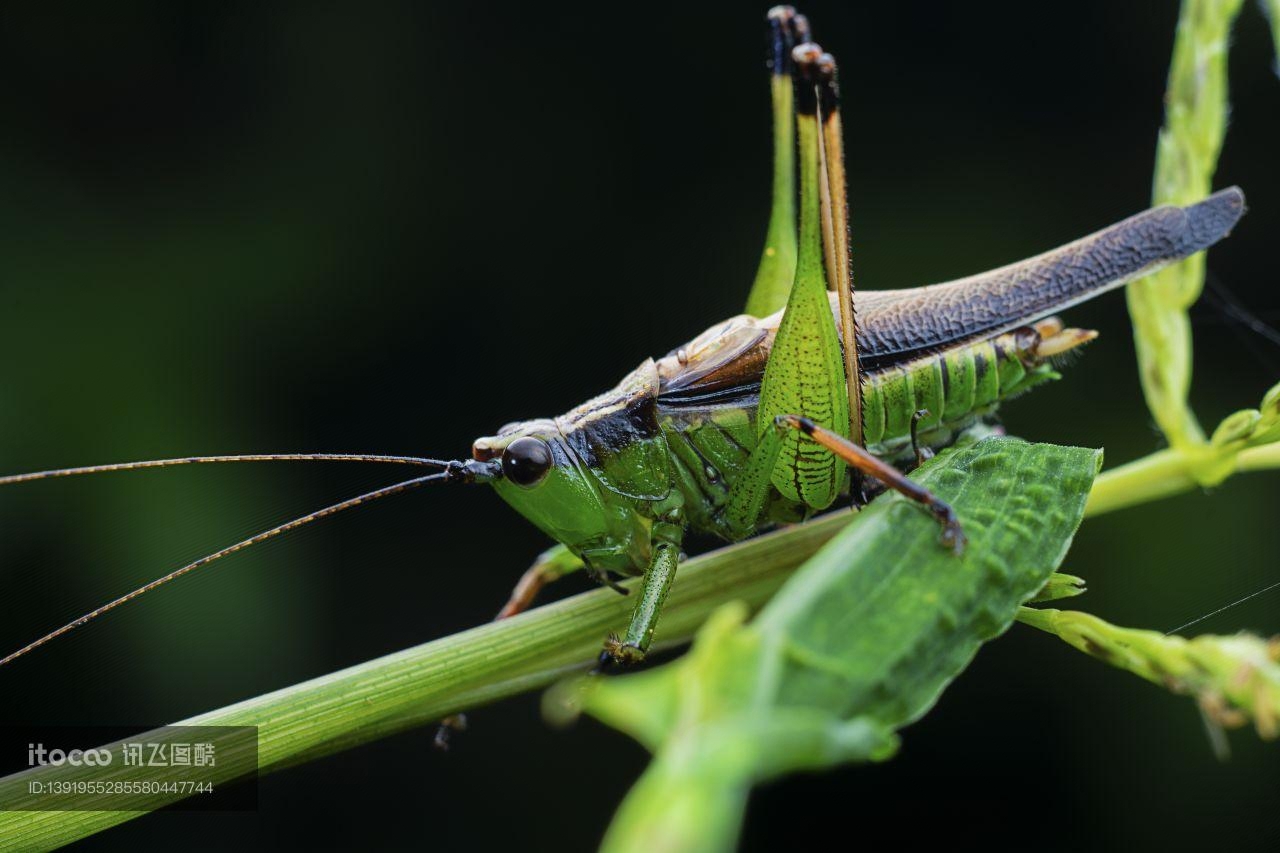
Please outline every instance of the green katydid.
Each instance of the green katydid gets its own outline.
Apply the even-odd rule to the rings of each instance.
[[[266,454],[183,458],[55,470],[0,478],[0,485],[52,477],[185,464],[280,460],[377,462],[427,467],[438,470],[335,504],[227,547],[122,596],[0,659],[1,665],[162,584],[243,548],[343,510],[433,482],[490,483],[503,499],[557,542],[523,575],[498,619],[526,610],[544,584],[582,568],[613,586],[611,575],[643,575],[632,618],[621,637],[608,639],[601,659],[633,663],[648,651],[689,529],[738,540],[777,523],[799,521],[861,491],[850,470],[917,500],[939,519],[945,546],[962,550],[961,522],[948,507],[897,470],[983,423],[1002,401],[1057,377],[1051,358],[1095,338],[1095,332],[1067,328],[1050,315],[1209,247],[1228,234],[1245,210],[1243,194],[1232,187],[1191,206],[1154,208],[1048,253],[983,274],[923,288],[861,292],[854,321],[847,207],[835,62],[809,39],[808,23],[787,6],[769,12],[775,134],[773,211],[748,313],[719,324],[658,360],[647,359],[614,389],[559,417],[517,422],[474,442],[469,460],[340,454]],[[799,215],[795,212],[797,154]]]

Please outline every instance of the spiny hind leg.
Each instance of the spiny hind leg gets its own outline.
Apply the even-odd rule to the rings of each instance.
[[[763,444],[774,430],[774,418],[794,413],[804,415],[860,443],[862,427],[860,408],[861,388],[852,307],[852,282],[849,270],[846,206],[836,101],[834,60],[811,42],[792,51],[800,179],[800,229],[795,277],[762,377],[758,408],[758,444]],[[772,475],[773,486],[782,496],[816,510],[824,510],[836,500],[848,479],[845,466],[829,448],[786,433]],[[832,316],[828,286],[840,293],[842,321],[838,327]]]
[[[926,489],[905,476],[895,468],[847,439],[816,424],[810,419],[795,415],[781,415],[774,421],[778,426],[793,429],[829,450],[857,471],[870,476],[928,509],[942,527],[942,543],[959,555],[967,542],[953,509]]]
[[[513,589],[507,602],[492,620],[498,621],[518,615],[531,607],[542,588],[566,575],[583,568],[584,562],[561,543],[543,551],[523,574]],[[447,750],[453,734],[466,730],[467,721],[465,713],[458,713],[442,719],[433,738],[434,747],[441,750]]]
[[[764,317],[784,307],[791,289],[797,257],[795,198],[795,145],[793,84],[791,78],[791,53],[796,44],[808,41],[808,22],[791,7],[777,6],[768,12],[771,47],[769,65],[774,132],[773,197],[765,245],[745,311],[755,317]]]

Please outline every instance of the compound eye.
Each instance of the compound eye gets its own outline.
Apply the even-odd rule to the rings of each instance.
[[[551,468],[553,463],[552,453],[548,445],[541,439],[526,436],[515,440],[507,446],[502,455],[502,468],[505,478],[518,485],[525,487],[532,487],[542,480]]]

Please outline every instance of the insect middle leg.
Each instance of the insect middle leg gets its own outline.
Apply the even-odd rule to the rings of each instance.
[[[520,614],[531,607],[539,592],[547,585],[573,572],[584,568],[584,563],[581,558],[574,554],[564,544],[557,544],[543,552],[523,574],[513,589],[507,602],[493,619],[497,621]]]
[[[610,635],[600,656],[598,670],[612,663],[627,666],[641,661],[651,645],[657,624],[678,567],[685,528],[682,496],[674,491],[663,504],[655,508],[657,513],[650,530],[650,545],[651,555],[625,635],[621,638]]]

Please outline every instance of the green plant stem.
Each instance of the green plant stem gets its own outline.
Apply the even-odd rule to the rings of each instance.
[[[1159,136],[1152,196],[1154,204],[1186,204],[1208,196],[1227,124],[1227,60],[1230,30],[1243,0],[1183,0],[1167,82],[1165,121]],[[1197,299],[1203,286],[1205,257],[1203,252],[1128,286],[1126,293],[1133,324],[1141,384],[1150,411],[1173,449],[1187,449],[1203,444],[1205,436],[1187,402],[1192,370],[1192,338],[1187,310]]]
[[[547,605],[519,617],[475,628],[185,720],[175,725],[257,725],[260,769],[265,772],[305,761],[437,720],[443,716],[547,685],[568,671],[580,670],[594,660],[606,632],[625,622],[633,602],[609,590],[596,590]],[[670,644],[690,637],[715,607],[737,598],[756,608],[769,599],[793,570],[847,523],[850,515],[840,511],[808,524],[798,525],[699,557],[682,566],[663,613],[662,633]],[[145,812],[0,812],[0,843],[22,850],[52,849],[135,817]]]
[[[1126,291],[1134,332],[1140,378],[1147,405],[1171,447],[1107,472],[1097,479],[1085,513],[1093,515],[1219,483],[1235,472],[1280,468],[1280,451],[1264,442],[1277,440],[1273,430],[1257,421],[1275,418],[1276,388],[1269,392],[1259,412],[1240,412],[1225,420],[1208,441],[1187,401],[1191,378],[1192,344],[1188,310],[1202,292],[1206,256],[1201,253],[1130,285]],[[1158,140],[1153,192],[1154,204],[1187,204],[1208,195],[1228,124],[1227,61],[1231,29],[1243,0],[1182,0],[1167,85],[1165,121]],[[1280,49],[1280,0],[1267,0],[1277,45]]]
[[[1202,484],[1195,472],[1203,463],[1194,452],[1165,449],[1105,472],[1096,480],[1086,508],[1086,516],[1097,515],[1201,488]],[[1271,444],[1243,450],[1236,455],[1234,473],[1280,469],[1280,444]],[[1206,447],[1205,454],[1214,452]]]
[[[1121,628],[1090,614],[1077,611],[1021,607],[1017,620],[1056,636],[1081,651],[1175,693],[1196,697],[1210,722],[1230,729],[1252,721],[1263,739],[1275,739],[1280,731],[1280,644],[1245,633],[1227,636],[1203,635],[1189,639],[1156,631]]]

